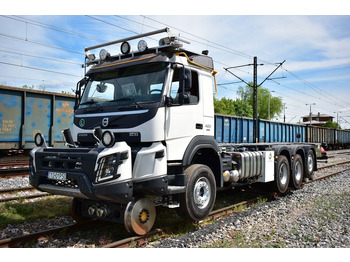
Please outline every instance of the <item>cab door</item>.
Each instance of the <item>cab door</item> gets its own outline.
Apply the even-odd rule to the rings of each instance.
[[[190,70],[191,76],[191,82],[182,90],[180,86],[181,74],[182,67],[173,69],[172,79],[168,96],[170,101],[166,107],[165,136],[167,148],[168,161],[177,160],[182,160],[185,150],[192,139],[196,136],[203,135],[204,124],[203,121],[203,102],[201,96],[199,85],[199,79],[197,71],[193,69]],[[182,95],[183,90],[183,98]]]

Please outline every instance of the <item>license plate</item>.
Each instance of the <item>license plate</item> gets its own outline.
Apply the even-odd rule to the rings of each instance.
[[[68,180],[67,179],[67,175],[66,173],[58,172],[50,172],[50,170],[47,174],[47,178],[50,179],[64,181]]]

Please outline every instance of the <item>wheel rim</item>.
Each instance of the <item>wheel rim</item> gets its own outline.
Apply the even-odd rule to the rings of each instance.
[[[288,173],[287,166],[284,164],[283,164],[280,166],[279,179],[282,185],[285,185],[287,183]]]
[[[313,159],[312,155],[309,155],[308,158],[308,170],[310,174],[313,170]]]
[[[207,207],[210,201],[211,194],[211,190],[208,178],[202,177],[196,183],[194,187],[194,191],[193,192],[195,205],[200,209],[203,209]]]
[[[296,164],[295,169],[295,178],[297,181],[301,180],[302,174],[302,167],[300,162],[299,160]]]

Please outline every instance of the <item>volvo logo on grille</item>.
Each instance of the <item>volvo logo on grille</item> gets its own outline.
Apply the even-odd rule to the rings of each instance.
[[[109,122],[109,119],[107,118],[103,118],[102,122],[102,126],[105,127],[107,127]]]

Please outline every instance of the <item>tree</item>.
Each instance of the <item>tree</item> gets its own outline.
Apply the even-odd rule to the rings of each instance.
[[[215,113],[230,115],[235,115],[235,107],[234,100],[225,98],[225,97],[220,100],[217,100],[214,96],[214,109]]]
[[[253,108],[249,103],[249,102],[244,100],[238,99],[236,99],[235,102],[235,111],[237,116],[252,117],[253,117]]]
[[[270,119],[271,119],[277,116],[281,113],[283,109],[282,98],[278,97],[273,97],[268,89],[260,87],[258,87],[258,118],[263,119],[268,119],[268,101],[270,96]],[[246,87],[239,87],[237,93],[241,98],[243,100],[249,103],[252,107],[253,109],[253,88],[249,86],[244,86]]]
[[[340,125],[338,123],[330,121],[327,121],[326,123],[321,126],[326,127],[337,129],[342,129]]]

